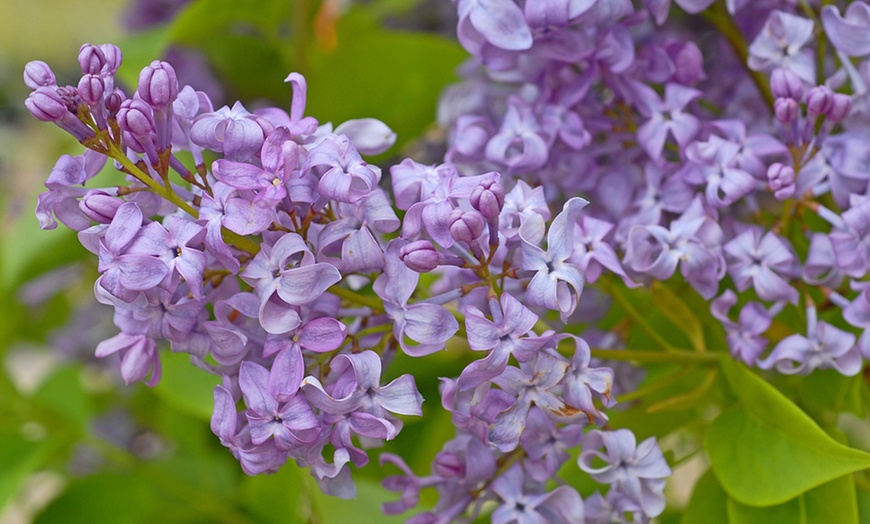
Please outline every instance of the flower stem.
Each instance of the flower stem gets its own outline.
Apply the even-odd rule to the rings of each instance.
[[[688,350],[678,350],[667,352],[663,352],[655,350],[637,350],[607,349],[593,348],[591,352],[592,357],[607,360],[629,361],[643,363],[690,363],[696,365],[717,365],[720,361],[724,353],[699,353]]]

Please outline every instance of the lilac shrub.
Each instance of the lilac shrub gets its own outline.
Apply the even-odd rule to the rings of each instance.
[[[596,327],[610,303],[592,304],[602,291],[618,302],[619,290],[670,280],[684,281],[707,305],[734,358],[762,370],[799,375],[830,368],[846,376],[858,375],[870,353],[868,286],[868,134],[866,97],[870,62],[850,59],[870,54],[866,3],[854,1],[845,12],[826,4],[815,19],[790,2],[671,2],[455,0],[458,39],[471,55],[460,82],[443,93],[439,115],[450,136],[443,162],[428,166],[408,157],[384,170],[364,159],[390,149],[397,137],[383,121],[362,118],[333,126],[305,114],[307,86],[303,75],[290,73],[291,106],[247,109],[240,102],[215,109],[208,95],[180,82],[171,64],[156,60],[142,70],[136,91],[127,94],[114,83],[122,52],[111,44],[83,46],[78,54],[83,76],[76,86],[61,86],[46,63],[30,62],[23,75],[32,92],[25,104],[36,119],[55,123],[87,148],[81,156],[60,158],[36,207],[43,229],[62,221],[99,260],[96,296],[112,308],[119,334],[99,344],[97,357],[119,353],[123,380],[154,385],[160,380],[162,343],[222,379],[214,391],[213,431],[249,475],[274,472],[291,459],[308,469],[327,494],[353,497],[352,469],[367,466],[370,448],[400,436],[406,417],[422,415],[422,397],[410,373],[386,383],[381,374],[399,351],[417,359],[460,346],[471,361],[441,381],[441,406],[449,412],[456,434],[435,457],[429,475],[421,476],[394,453],[379,458],[402,472],[383,481],[401,497],[383,508],[392,515],[416,508],[423,488],[437,491],[437,505],[410,518],[413,523],[447,522],[476,516],[493,502],[492,522],[647,522],[665,511],[664,485],[672,472],[654,436],[639,442],[630,430],[609,426],[616,391],[630,394],[640,378],[614,362],[716,362],[719,356],[680,350],[659,337],[665,353],[616,349],[626,338],[618,326]],[[584,499],[559,476],[571,467],[606,488]],[[115,187],[84,188],[108,159],[127,181]],[[771,326],[796,313],[802,320],[800,332],[777,337]],[[708,27],[679,23],[700,13],[727,38],[709,38]]]

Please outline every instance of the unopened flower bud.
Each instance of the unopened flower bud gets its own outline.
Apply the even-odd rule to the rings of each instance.
[[[777,119],[778,120],[783,123],[789,123],[795,121],[799,117],[800,109],[798,102],[790,98],[779,98],[775,100],[774,107],[774,112]]]
[[[141,137],[148,136],[155,132],[155,125],[151,109],[149,105],[141,100],[133,99],[123,101],[117,116],[117,120],[121,130],[126,131],[136,137]]]
[[[24,70],[24,82],[30,89],[34,90],[42,86],[56,86],[56,78],[52,70],[45,62],[39,61],[31,61],[26,64]]]
[[[84,102],[93,107],[99,105],[102,100],[105,88],[105,83],[101,76],[92,74],[86,74],[81,79],[78,85],[78,94]]]
[[[141,71],[138,80],[138,93],[142,100],[149,104],[156,110],[160,110],[166,108],[177,98],[179,89],[177,77],[174,69],[169,63],[161,61],[155,60]]]
[[[828,120],[834,123],[840,122],[848,116],[851,110],[852,104],[852,99],[849,95],[841,93],[835,93],[833,96],[833,101],[827,115]]]
[[[441,451],[436,456],[432,466],[435,473],[444,478],[460,477],[463,473],[465,468],[463,462],[453,453],[445,451]]]
[[[97,46],[87,43],[80,48],[78,59],[83,74],[99,74],[106,63],[106,57],[102,50]]]
[[[505,193],[504,187],[496,181],[489,181],[480,184],[472,190],[469,200],[473,208],[479,211],[487,221],[497,220],[500,213],[504,205]]]
[[[779,163],[774,163],[768,168],[767,175],[770,187],[774,192],[776,199],[783,200],[790,198],[794,193],[796,188],[795,185],[796,175],[792,167]]]
[[[60,120],[68,113],[68,107],[66,101],[58,94],[56,89],[51,87],[41,86],[34,90],[26,100],[25,105],[32,115],[39,120],[49,122],[55,122]]]
[[[93,221],[103,224],[110,224],[119,207],[125,203],[122,199],[108,194],[100,190],[92,190],[87,192],[79,203],[79,207],[82,212]]]
[[[789,98],[797,101],[801,100],[803,93],[803,82],[795,73],[788,69],[782,68],[777,68],[772,72],[770,83],[771,90],[774,96],[778,98]]]
[[[819,116],[827,113],[831,108],[833,104],[834,93],[831,89],[823,85],[814,87],[808,92],[806,97],[807,111],[810,116]]]
[[[399,257],[407,267],[417,272],[422,273],[431,271],[438,267],[440,258],[439,254],[429,240],[420,240],[410,243],[402,247],[399,252]]]
[[[120,109],[123,102],[125,98],[120,90],[116,89],[110,94],[106,97],[105,104],[106,110],[110,113],[116,114]]]
[[[464,211],[457,209],[452,212],[450,219],[450,232],[452,237],[457,241],[471,243],[478,239],[484,230],[486,223],[484,218],[481,213],[475,210],[471,211]]]
[[[123,59],[122,53],[119,47],[110,43],[102,44],[99,47],[103,53],[105,58],[105,62],[100,72],[102,75],[114,75],[122,63]]]

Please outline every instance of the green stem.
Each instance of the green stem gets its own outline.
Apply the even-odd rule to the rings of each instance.
[[[336,286],[332,286],[327,291],[345,300],[355,303],[355,304],[368,307],[376,311],[384,311],[384,306],[380,299],[376,297],[368,295],[363,295],[342,287]]]
[[[665,388],[677,382],[691,372],[694,368],[690,366],[685,366],[670,374],[660,379],[656,380],[651,384],[620,396],[616,400],[620,403],[628,402],[642,398],[650,394]]]
[[[748,48],[749,47],[740,30],[722,3],[717,1],[716,3],[704,12],[704,16],[712,23],[727,40],[743,65],[747,68],[747,70],[770,109],[773,111],[774,100],[767,77],[761,71],[753,71],[748,68],[747,61],[749,55]]]
[[[722,353],[698,353],[687,350],[679,350],[664,352],[653,350],[638,350],[604,349],[595,348],[591,350],[592,357],[608,360],[629,361],[644,363],[688,363],[698,365],[716,365],[720,362]]]

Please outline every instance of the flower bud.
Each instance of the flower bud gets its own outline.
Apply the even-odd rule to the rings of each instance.
[[[149,136],[155,132],[155,125],[152,114],[151,107],[146,103],[140,100],[134,99],[129,99],[122,102],[117,115],[117,121],[122,131],[126,131],[136,137],[144,137]]]
[[[817,116],[825,114],[830,110],[833,104],[834,92],[826,86],[815,86],[807,94],[806,101],[807,107],[807,111],[810,116]]]
[[[125,203],[122,199],[108,194],[100,190],[92,190],[87,192],[79,203],[79,207],[82,212],[93,221],[103,224],[110,224],[119,207]]]
[[[24,82],[30,89],[34,90],[41,86],[56,86],[56,78],[52,70],[45,62],[39,61],[31,61],[26,64],[24,70]]]
[[[673,78],[676,82],[687,86],[691,86],[704,79],[705,75],[703,69],[703,56],[700,50],[695,43],[691,41],[685,42],[674,42],[666,46],[666,51],[673,62],[675,67]]]
[[[782,68],[777,68],[772,72],[770,83],[771,90],[774,96],[778,98],[789,98],[797,101],[801,100],[803,93],[803,82],[795,73],[790,70]]]
[[[432,466],[434,471],[443,478],[447,478],[460,477],[463,473],[465,468],[463,462],[453,453],[446,451],[441,451],[436,456]]]
[[[101,103],[105,87],[105,83],[101,76],[92,74],[86,74],[81,79],[78,85],[78,94],[85,103],[92,107],[97,106]]]
[[[789,123],[795,121],[799,117],[800,109],[798,102],[790,98],[779,98],[775,100],[774,107],[774,112],[777,119],[778,120],[783,123]]]
[[[473,208],[479,211],[487,221],[497,220],[500,213],[504,205],[505,194],[505,190],[503,186],[497,182],[493,181],[488,181],[480,184],[472,190],[469,200]]]
[[[123,60],[123,56],[119,47],[110,43],[102,44],[98,47],[103,53],[105,58],[105,62],[100,72],[102,75],[114,75],[119,68]]]
[[[779,163],[774,163],[768,168],[767,175],[770,188],[774,191],[776,199],[783,200],[790,198],[794,193],[796,188],[795,185],[796,175],[792,167]]]
[[[106,63],[106,57],[102,50],[97,46],[87,43],[80,48],[78,59],[83,74],[99,74]]]
[[[169,63],[155,60],[141,71],[138,80],[138,93],[142,100],[149,104],[156,110],[160,110],[166,108],[177,98],[179,89],[177,77],[174,69]]]
[[[455,208],[450,217],[450,231],[451,235],[455,240],[468,243],[473,242],[479,238],[483,231],[486,225],[485,220],[481,213],[477,211],[463,211]]]
[[[432,244],[429,240],[420,240],[410,243],[402,247],[399,252],[399,257],[407,267],[417,272],[422,273],[431,271],[438,267],[440,256]]]
[[[25,105],[32,115],[39,120],[49,122],[55,122],[60,120],[68,113],[68,107],[66,101],[58,94],[56,89],[51,87],[41,86],[32,92],[25,102]]]
[[[111,113],[117,114],[120,109],[123,102],[125,98],[122,91],[116,89],[110,94],[106,97],[105,104],[106,110]]]
[[[836,93],[833,96],[833,100],[830,108],[827,114],[827,117],[831,122],[836,123],[841,121],[849,115],[852,105],[852,98],[848,94]]]

